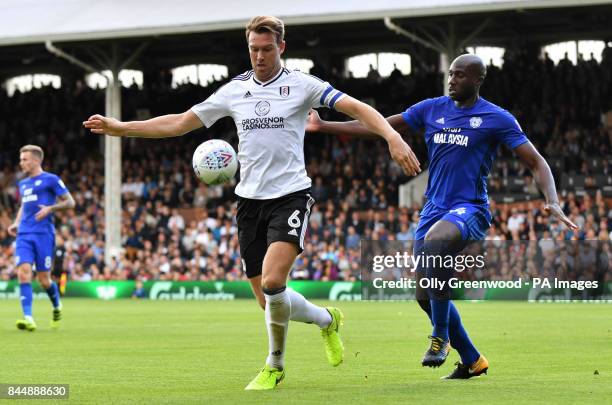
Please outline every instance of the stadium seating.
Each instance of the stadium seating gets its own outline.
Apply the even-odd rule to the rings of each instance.
[[[91,89],[78,82],[58,89],[44,88],[10,97],[0,90],[0,115],[12,118],[0,121],[0,136],[3,141],[0,160],[0,280],[16,278],[13,260],[14,241],[4,231],[16,213],[18,197],[15,185],[21,176],[16,165],[19,147],[26,143],[38,143],[46,149],[45,168],[61,175],[78,202],[75,211],[57,216],[59,258],[55,266],[75,280],[115,279],[217,280],[243,278],[234,220],[233,185],[210,187],[197,183],[191,172],[190,157],[198,143],[214,135],[236,142],[232,120],[222,120],[210,130],[201,130],[189,137],[158,141],[131,140],[124,142],[123,171],[123,233],[125,252],[110,268],[103,264],[104,221],[103,208],[103,162],[100,158],[99,138],[84,132],[80,123],[92,113],[104,111],[103,91]],[[577,234],[564,230],[547,217],[531,175],[507,150],[501,149],[488,182],[494,220],[489,237],[505,239],[541,238],[544,231],[559,239],[584,239],[590,232],[600,239],[610,239],[612,211],[606,199],[612,197],[611,146],[612,130],[600,116],[611,108],[612,92],[610,51],[600,65],[590,63],[571,67],[576,75],[595,77],[586,88],[559,82],[562,72],[545,75],[546,61],[529,60],[519,51],[507,52],[505,68],[491,68],[482,95],[514,112],[530,139],[546,157],[554,173],[565,213],[584,226]],[[359,238],[402,239],[414,237],[419,206],[398,208],[397,187],[408,180],[388,158],[386,146],[380,142],[312,134],[306,140],[307,169],[314,181],[313,193],[319,201],[313,212],[305,252],[296,263],[291,276],[301,279],[359,279]],[[361,98],[368,98],[384,115],[396,114],[418,100],[441,94],[439,74],[416,70],[411,77],[396,76],[373,86],[364,80],[327,76],[339,89]],[[202,87],[187,84],[171,90],[166,81],[124,89],[123,117],[127,119],[183,111],[206,97],[222,83]],[[424,140],[412,136],[408,140],[422,162],[427,162]],[[525,229],[509,231],[507,222],[513,211],[525,218]],[[343,119],[334,112],[324,111],[324,118]],[[591,103],[574,103],[579,97]],[[562,97],[560,92],[573,95],[571,99]],[[534,66],[529,71],[517,66]],[[524,99],[534,100],[524,106]],[[580,111],[570,111],[575,104]]]

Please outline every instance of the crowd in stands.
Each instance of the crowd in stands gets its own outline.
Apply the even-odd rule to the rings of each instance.
[[[235,220],[234,183],[211,187],[199,183],[192,174],[191,155],[199,143],[213,136],[237,142],[232,119],[223,119],[211,129],[203,129],[190,136],[160,140],[124,139],[122,163],[122,252],[110,266],[104,265],[104,164],[100,137],[87,133],[80,124],[92,113],[104,112],[104,92],[78,83],[58,89],[47,87],[9,96],[0,90],[0,114],[11,119],[0,120],[0,136],[4,144],[0,152],[0,280],[15,279],[14,240],[6,231],[18,208],[17,181],[22,178],[17,165],[19,148],[26,143],[40,144],[45,150],[44,169],[59,174],[77,200],[75,210],[56,214],[57,242],[55,268],[66,272],[71,280],[194,280],[243,279]],[[308,173],[313,180],[312,194],[318,203],[313,207],[304,253],[297,259],[291,274],[294,279],[325,280],[359,280],[360,239],[408,240],[414,237],[420,206],[398,207],[398,186],[408,180],[390,158],[384,141],[351,139],[349,135],[337,137],[320,134],[308,134],[305,149]],[[579,172],[589,171],[587,163],[594,155],[603,159],[607,170],[611,147],[612,131],[603,124],[603,113],[612,109],[612,50],[606,47],[602,63],[580,60],[576,66],[565,60],[555,66],[548,58],[531,60],[519,51],[507,52],[502,69],[490,65],[482,95],[514,112],[530,139],[546,157],[564,159],[564,170]],[[540,200],[513,207],[491,201],[493,223],[487,237],[491,240],[570,240],[595,239],[609,241],[612,236],[612,208],[600,190],[561,193],[563,209],[581,230],[569,231],[546,213]],[[370,77],[366,79],[344,78],[330,74],[325,78],[350,95],[368,100],[385,115],[398,113],[419,100],[441,94],[441,75],[434,69],[422,68],[405,77],[397,70],[388,78]],[[204,87],[187,84],[172,90],[168,80],[161,80],[139,89],[135,86],[124,89],[122,117],[129,119],[141,119],[166,113],[181,112],[206,98],[220,83]],[[494,168],[492,190],[504,192],[499,179],[507,175],[530,176],[520,164]],[[408,140],[422,163],[428,159],[423,137],[410,136]],[[183,209],[196,207],[197,216],[186,216]],[[512,154],[503,148],[499,153],[502,162]],[[524,189],[538,195],[533,180]],[[325,111],[322,116],[339,120],[337,113]]]

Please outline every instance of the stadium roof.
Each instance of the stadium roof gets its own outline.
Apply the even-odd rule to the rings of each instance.
[[[518,10],[610,4],[609,0],[413,0],[378,0],[374,1],[356,0],[349,1],[307,0],[281,2],[268,0],[251,1],[239,0],[208,1],[194,0],[167,1],[153,0],[4,0],[0,17],[0,45],[11,45],[41,43],[47,40],[56,41],[79,41],[216,31],[224,31],[241,28],[251,16],[265,14],[279,16],[292,25],[369,20],[385,17],[406,18],[512,10]]]
[[[437,53],[388,29],[383,22],[383,17],[391,17],[394,23],[407,31],[445,43],[450,40],[466,41],[466,46],[539,46],[561,41],[586,39],[612,41],[612,0],[531,0],[513,1],[489,0],[353,0],[349,6],[347,1],[319,0],[286,2],[230,0],[213,1],[195,0],[121,0],[0,0],[0,80],[28,73],[50,73],[73,77],[82,77],[84,70],[49,52],[43,43],[49,40],[67,53],[100,69],[109,67],[111,58],[120,62],[131,61],[121,67],[158,72],[163,69],[196,63],[216,63],[228,66],[231,74],[237,74],[249,66],[248,55],[245,51],[244,25],[251,16],[257,14],[271,14],[281,16],[287,23],[287,57],[317,59],[338,65],[348,57],[370,52],[407,52],[423,65],[437,60]]]

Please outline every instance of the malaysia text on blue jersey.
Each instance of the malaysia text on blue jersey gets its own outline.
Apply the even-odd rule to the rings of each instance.
[[[486,180],[499,147],[503,143],[513,149],[529,141],[514,116],[507,111],[480,97],[475,104],[467,108],[458,108],[450,97],[445,96],[422,101],[408,108],[402,115],[405,121],[415,130],[424,129],[429,161],[429,178],[425,196],[439,208],[448,209],[460,203],[469,203],[488,206]]]

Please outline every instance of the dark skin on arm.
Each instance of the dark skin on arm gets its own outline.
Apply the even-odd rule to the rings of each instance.
[[[486,76],[486,67],[481,59],[475,55],[467,54],[460,56],[454,60],[449,69],[448,85],[449,95],[457,107],[462,108],[470,107],[478,101],[480,87],[483,83]],[[548,213],[558,219],[569,228],[573,230],[579,229],[563,212],[560,206],[552,173],[548,164],[531,143],[528,142],[514,149],[514,151],[522,163],[526,165],[532,173],[538,187],[544,195],[546,201],[544,208]],[[374,138],[370,132],[357,121],[341,122],[330,122],[321,120],[317,112],[313,110],[308,119],[307,132],[322,132],[337,135],[348,135],[367,138]],[[440,221],[427,233],[439,233],[443,235],[435,235],[446,240],[453,240],[461,237],[459,230],[453,224]],[[400,113],[386,118],[390,125],[398,132],[403,135],[410,133],[410,129]]]

